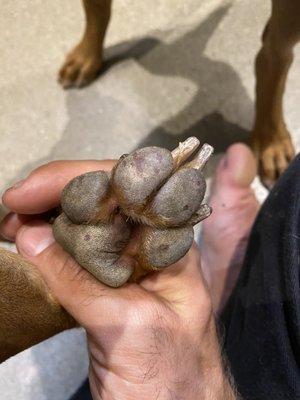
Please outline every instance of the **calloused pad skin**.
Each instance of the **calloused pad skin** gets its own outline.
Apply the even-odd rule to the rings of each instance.
[[[181,259],[191,247],[194,235],[193,226],[210,215],[211,211],[210,207],[202,203],[205,193],[206,185],[202,170],[214,149],[205,143],[197,154],[192,158],[200,144],[197,138],[191,137],[181,144],[173,151],[158,147],[146,147],[122,156],[111,173],[101,171],[89,172],[71,180],[62,192],[61,203],[63,213],[55,220],[53,228],[55,237],[59,244],[75,258],[78,263],[102,282],[113,287],[118,287],[129,281],[135,281],[147,273],[165,268]]]

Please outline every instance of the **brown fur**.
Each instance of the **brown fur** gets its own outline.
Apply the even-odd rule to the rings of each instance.
[[[72,317],[60,306],[51,294],[36,268],[20,256],[11,252],[1,249],[0,252],[0,355],[0,362],[64,330],[77,326]]]
[[[251,137],[252,146],[257,153],[260,160],[260,172],[263,178],[272,183],[286,167],[294,155],[294,150],[290,135],[286,127],[283,111],[283,98],[286,81],[289,69],[293,59],[293,48],[300,39],[300,4],[299,0],[273,0],[272,14],[268,22],[263,35],[263,44],[261,49],[258,54],[256,61],[256,76],[257,80],[256,91],[256,116],[253,131]]]
[[[102,66],[103,44],[107,27],[110,19],[111,7],[111,0],[83,0],[83,4],[86,18],[86,25],[83,37],[78,44],[68,55],[62,67],[59,72],[59,80],[63,87],[66,88],[73,86],[80,87],[86,85],[96,78]]]

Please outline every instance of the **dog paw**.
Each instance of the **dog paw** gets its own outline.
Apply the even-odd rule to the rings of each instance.
[[[258,168],[262,183],[270,190],[279,177],[285,170],[295,155],[294,147],[289,132],[283,127],[277,134],[273,134],[271,138],[268,131],[268,133],[261,131],[254,132],[251,140],[251,144],[258,161],[259,168]]]
[[[65,61],[58,74],[58,82],[66,89],[72,87],[80,88],[92,82],[98,75],[102,66],[102,59],[101,48],[93,43],[83,40],[68,54]]]
[[[59,244],[73,256],[80,265],[85,268],[99,280],[110,286],[116,287],[120,286],[129,280],[134,281],[149,272],[160,270],[176,262],[186,254],[192,244],[194,235],[193,226],[210,215],[211,211],[210,206],[201,203],[205,195],[206,185],[202,171],[213,150],[211,146],[205,144],[190,162],[188,160],[199,146],[199,141],[193,137],[188,139],[171,152],[161,147],[146,147],[121,157],[111,173],[100,171],[90,172],[75,178],[64,188],[61,199],[62,213],[54,222],[54,235]]]

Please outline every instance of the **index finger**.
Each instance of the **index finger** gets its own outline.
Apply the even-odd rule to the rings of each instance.
[[[81,160],[79,161],[55,161],[44,165],[32,171],[27,178],[6,190],[2,198],[3,204],[12,211],[18,214],[40,214],[58,206],[60,202],[61,193],[65,185],[73,178],[86,172],[101,170],[107,171],[111,170],[115,163],[115,160],[105,160],[101,161],[93,160]]]

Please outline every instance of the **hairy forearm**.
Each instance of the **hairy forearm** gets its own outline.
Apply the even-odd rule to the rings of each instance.
[[[104,371],[102,367],[97,366],[91,369],[90,378],[91,387],[94,400],[134,400],[138,398],[145,400],[235,400],[239,399],[235,390],[233,380],[220,356],[216,358],[213,356],[209,363],[196,363],[191,353],[187,360],[184,356],[174,364],[174,354],[169,354],[168,360],[161,369],[152,356],[148,363],[140,366],[138,375],[134,373],[130,382],[122,377],[124,371]],[[129,375],[127,370],[125,376]],[[103,378],[99,380],[99,375]],[[196,348],[194,354],[197,354]]]

